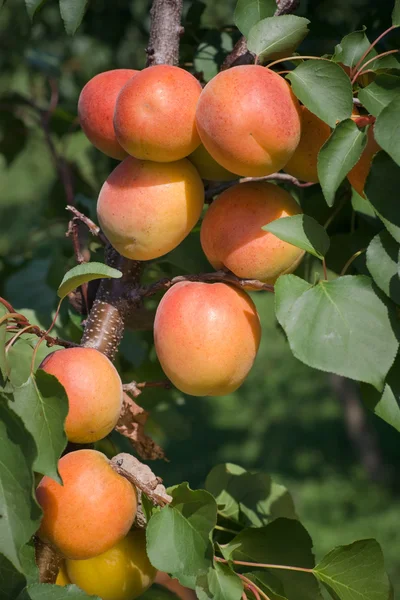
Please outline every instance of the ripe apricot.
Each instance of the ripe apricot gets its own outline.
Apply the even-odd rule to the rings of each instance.
[[[289,161],[284,168],[285,172],[303,181],[312,182],[317,183],[319,181],[317,169],[317,160],[319,151],[331,134],[331,130],[329,126],[304,106],[300,106],[301,122],[301,136],[300,141],[294,153]]]
[[[56,580],[55,584],[61,586],[66,586],[70,584],[71,584],[71,582],[68,576],[66,569],[65,561],[64,560],[61,564]]]
[[[238,176],[227,170],[216,161],[209,153],[202,143],[196,150],[188,156],[188,158],[196,168],[202,179],[214,181],[228,181],[236,179]]]
[[[69,408],[65,424],[65,429],[68,440],[77,443],[90,443],[101,439],[108,435],[116,425],[121,411],[123,394],[121,379],[116,369],[109,359],[100,352],[92,348],[77,347],[59,350],[48,355],[40,365],[43,370],[55,376],[64,387],[68,398]]]
[[[133,530],[109,550],[93,558],[86,560],[66,560],[66,567],[70,580],[88,594],[98,596],[105,600],[133,600],[142,594],[153,583],[157,570],[151,565],[146,552],[146,538],[144,530]]]
[[[204,190],[202,181],[194,166],[186,159],[169,163],[157,163],[149,161],[141,161],[129,156],[114,170],[103,185],[98,199],[97,212],[101,226],[114,248],[125,257],[136,260],[150,260],[166,254],[180,244],[189,233],[200,217],[204,200]]]
[[[364,197],[364,188],[371,166],[374,155],[380,150],[380,147],[375,140],[373,132],[373,126],[370,126],[367,135],[367,143],[363,151],[359,160],[347,175],[347,177],[350,183],[360,196]]]
[[[304,254],[301,249],[281,240],[271,233],[263,230],[263,226],[279,218],[300,214],[302,211],[291,195],[280,187],[266,182],[254,182],[235,185],[222,193],[211,205],[206,214],[202,224],[200,237],[203,250],[212,266],[216,269],[227,268],[239,277],[257,279],[272,284],[282,274],[294,271]]]
[[[63,486],[45,475],[37,488],[36,494],[43,511],[43,517],[38,533],[39,537],[56,548],[64,557],[78,560],[91,558],[108,550],[126,535],[132,526],[137,510],[137,498],[136,489],[126,479],[115,472],[104,455],[94,450],[84,449],[67,454],[60,459],[58,467]]]
[[[93,145],[107,155],[116,159],[121,160],[127,156],[126,152],[121,146],[117,140],[114,129],[113,122],[114,113],[117,97],[122,88],[139,71],[128,69],[117,69],[98,74],[89,81],[84,87],[81,92],[78,103],[78,114],[81,126],[84,132]]]
[[[250,297],[243,291],[222,283],[209,284],[200,282],[182,282],[175,285],[164,295],[157,309],[154,325],[154,339],[157,356],[166,375],[179,390],[190,395],[201,396],[213,395],[218,396],[229,394],[237,389],[242,383],[251,369],[259,346],[261,332],[257,311]]]
[[[213,158],[230,172],[245,176],[262,176],[270,174],[283,168],[293,154],[300,140],[300,119],[298,102],[286,81],[281,77],[267,68],[256,65],[242,65],[221,72],[208,83],[201,94],[196,111],[196,124],[202,142]]]
[[[124,86],[117,99],[114,117],[114,126],[118,141],[127,152],[136,158],[160,162],[169,162],[178,160],[187,156],[201,143],[195,125],[195,116],[196,106],[202,89],[200,84],[193,75],[178,67],[167,65],[156,65],[142,70],[138,75]]]

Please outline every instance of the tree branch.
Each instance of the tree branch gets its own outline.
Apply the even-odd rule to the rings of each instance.
[[[261,177],[246,177],[221,183],[213,187],[208,188],[205,193],[205,202],[210,203],[215,195],[217,195],[237,184],[267,181],[281,181],[290,183],[300,188],[304,188],[312,186],[317,184],[310,182],[301,182],[296,178],[288,174],[281,172]]]
[[[150,12],[151,20],[151,25],[148,46],[146,50],[147,58],[147,66],[163,64],[176,65],[179,63],[179,42],[184,30],[180,23],[181,19],[183,0],[153,0],[152,8]]]

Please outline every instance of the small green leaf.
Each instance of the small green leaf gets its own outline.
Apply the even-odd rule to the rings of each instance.
[[[395,3],[394,8],[392,14],[392,24],[396,26],[400,26],[400,0],[395,0]]]
[[[376,154],[372,162],[371,168],[365,186],[365,193],[369,201],[391,235],[400,243],[400,213],[397,204],[394,200],[398,197],[398,191],[400,188],[400,167],[393,161],[389,155],[381,151]]]
[[[318,156],[318,176],[326,201],[329,206],[333,206],[337,189],[343,181],[348,173],[358,161],[367,142],[366,132],[359,129],[352,119],[347,119],[339,123],[321,149]]]
[[[276,0],[238,0],[234,14],[234,20],[235,24],[242,34],[247,38],[251,28],[263,19],[273,16],[277,8]]]
[[[243,583],[239,577],[228,565],[215,562],[214,566],[209,569],[206,573],[199,576],[196,582],[196,595],[199,600],[240,600],[243,592]]]
[[[47,0],[25,0],[25,5],[29,16],[31,20],[32,20],[34,16],[37,11]]]
[[[400,93],[397,93],[396,97],[380,112],[376,120],[374,128],[374,135],[377,142],[383,150],[387,152],[396,163],[400,166]]]
[[[74,35],[81,23],[87,7],[88,0],[59,0],[61,16],[63,20],[66,32],[70,35]]]
[[[26,590],[29,595],[26,599],[30,598],[32,600],[101,600],[97,595],[89,595],[75,585],[61,586],[50,584],[34,584],[27,587]],[[25,596],[22,596],[21,600],[25,600]]]
[[[369,271],[375,282],[381,290],[397,304],[400,305],[400,280],[398,270],[399,245],[385,229],[375,236],[370,243],[367,250],[367,266]]]
[[[270,60],[292,54],[309,32],[308,28],[309,20],[302,17],[291,15],[282,15],[269,17],[262,20],[252,27],[248,35],[248,40],[247,45],[249,50],[255,53],[261,63],[268,59]]]
[[[174,488],[170,492],[173,498],[172,503],[153,515],[150,519],[146,530],[148,555],[152,564],[158,569],[166,572],[177,578],[184,585],[194,589],[196,580],[199,574],[207,571],[212,565],[213,548],[210,539],[211,533],[216,524],[217,518],[217,505],[212,495],[203,490],[191,490],[185,482]]]
[[[384,303],[374,290],[371,279],[365,276],[345,276],[332,281],[323,281],[302,294],[293,304],[286,318],[279,321],[285,331],[294,356],[311,367],[369,383],[382,390],[385,377],[392,365],[398,349],[398,331],[394,332],[392,323],[396,321],[393,307]],[[278,279],[275,288],[277,306],[286,301],[284,297],[288,290],[288,285],[281,285],[281,280],[285,281],[285,277]],[[280,310],[276,316],[280,318]]]
[[[48,476],[60,482],[57,469],[57,463],[67,443],[67,439],[64,430],[64,422],[68,412],[68,400],[64,388],[55,377],[39,369],[36,376],[32,376],[20,387],[15,388],[14,395],[14,402],[10,403],[14,411],[21,419],[35,441],[38,452],[34,465],[35,471]]]
[[[270,232],[280,239],[304,250],[321,259],[324,257],[329,248],[330,242],[329,237],[324,228],[314,219],[307,215],[300,214],[281,218],[271,222],[261,228]]]
[[[398,76],[387,74],[377,75],[374,81],[364,88],[359,90],[358,97],[362,104],[373,116],[377,117],[384,108],[396,97],[400,94],[400,77]]]
[[[65,275],[58,289],[58,297],[63,298],[66,296],[72,291],[84,283],[97,279],[106,278],[120,278],[123,274],[118,270],[101,263],[93,262],[89,262],[78,265],[69,270]]]
[[[336,126],[337,121],[341,121],[350,117],[353,109],[352,90],[349,78],[340,66],[330,61],[319,59],[317,60],[308,60],[297,67],[286,76],[291,82],[294,93],[307,108],[332,127]]]
[[[351,67],[355,66],[370,46],[370,42],[365,34],[365,29],[359,31],[355,31],[345,36],[335,48],[335,51],[332,60],[338,63],[341,63],[346,66]]]
[[[7,397],[2,395],[0,399],[0,515],[0,552],[20,572],[24,571],[22,552],[24,547],[38,528],[41,514],[40,509],[33,496],[33,465],[36,455],[36,449],[33,439],[18,416],[10,408]]]
[[[383,392],[378,391],[372,386],[365,384],[361,384],[362,397],[368,409],[386,422],[400,432],[400,355],[398,355],[394,363],[387,376],[385,386]]]
[[[340,546],[329,552],[313,570],[316,577],[325,584],[329,591],[333,590],[335,599],[344,600],[352,600],[356,598],[360,600],[388,600],[390,588],[388,578],[384,568],[384,561],[382,551],[378,543],[373,539],[357,541],[347,546]]]

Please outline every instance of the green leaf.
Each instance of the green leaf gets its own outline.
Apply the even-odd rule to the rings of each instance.
[[[199,600],[240,600],[243,592],[243,584],[241,580],[238,576],[228,565],[215,562],[214,566],[209,569],[206,573],[199,576],[196,582],[196,594]]]
[[[5,352],[6,334],[7,321],[4,321],[0,326],[0,383],[2,387],[4,385],[8,377],[10,369],[9,368]],[[0,319],[6,315],[8,311],[4,305],[0,302]]]
[[[370,46],[370,42],[365,34],[365,29],[359,31],[355,31],[345,36],[335,48],[335,51],[332,60],[338,63],[341,63],[346,66],[351,67],[355,66]]]
[[[384,561],[382,551],[378,543],[372,539],[358,541],[346,546],[340,546],[329,552],[313,570],[316,577],[327,586],[328,590],[333,590],[335,594],[334,598],[342,600],[352,600],[356,598],[360,600],[388,600],[390,588],[388,578],[384,569]]]
[[[281,518],[264,527],[248,529],[240,533],[228,544],[224,548],[224,557],[228,559],[267,564],[295,566],[310,569],[314,567],[314,556],[312,552],[312,541],[307,531],[299,521]],[[282,591],[283,585],[284,596],[289,600],[316,600],[321,597],[318,584],[314,577],[309,573],[277,569],[266,569],[261,569],[271,576],[271,589],[279,595]],[[274,588],[274,580],[278,585]]]
[[[48,476],[60,482],[57,469],[57,463],[68,442],[64,430],[64,422],[68,412],[68,400],[64,388],[55,377],[39,369],[36,376],[31,376],[22,386],[15,389],[14,394],[14,402],[10,403],[14,411],[21,419],[35,441],[38,452],[34,465],[35,471]]]
[[[140,597],[141,600],[178,600],[178,596],[174,593],[163,586],[154,584],[144,593]]]
[[[25,5],[29,16],[31,20],[32,20],[34,16],[37,11],[47,0],[25,0]]]
[[[285,330],[287,321],[289,320],[292,307],[298,298],[306,291],[312,288],[312,284],[309,283],[297,276],[291,274],[287,275],[283,275],[279,277],[279,294],[275,294],[275,309],[277,320]]]
[[[351,83],[348,77],[341,67],[333,62],[320,59],[318,60],[308,60],[297,67],[286,76],[291,82],[294,93],[306,107],[333,128],[338,121],[350,118],[353,108]]]
[[[202,72],[205,80],[208,81],[216,76],[225,57],[233,48],[232,37],[225,32],[219,32],[215,30],[208,30],[202,39],[196,50],[194,57],[194,67],[198,72]]]
[[[400,167],[384,152],[378,152],[373,159],[370,171],[365,186],[365,193],[368,199],[392,236],[400,243],[400,213],[397,204],[394,200],[398,197],[398,191],[400,188]]]
[[[387,376],[385,386],[383,392],[380,392],[372,386],[365,384],[361,385],[362,396],[367,408],[386,422],[400,432],[400,355],[398,355],[394,363]]]
[[[367,142],[367,137],[366,132],[359,129],[352,119],[347,119],[339,123],[321,149],[318,156],[318,175],[324,196],[329,206],[334,205],[335,194],[340,185],[343,181],[348,173],[358,161]]]
[[[26,577],[13,567],[10,561],[1,554],[0,555],[0,596],[2,600],[15,600],[18,596],[18,595],[26,585]]]
[[[26,590],[31,600],[101,600],[97,595],[89,595],[75,585],[61,586],[50,584],[34,584],[27,587]],[[25,600],[24,595],[20,600]]]
[[[284,596],[284,592],[282,582],[274,576],[271,571],[266,572],[265,570],[259,571],[250,572],[246,572],[246,577],[252,581],[267,595],[270,600],[287,600]]]
[[[394,8],[392,14],[392,24],[396,26],[400,26],[400,0],[395,0],[395,3]]]
[[[374,135],[377,142],[383,150],[387,152],[400,167],[400,93],[397,93],[396,97],[380,112],[376,120],[374,128]]]
[[[398,76],[387,74],[381,74],[376,77],[374,81],[364,88],[359,90],[358,98],[369,113],[376,117],[377,117],[384,108],[396,97],[400,94],[400,77]]]
[[[234,14],[234,20],[235,24],[242,34],[247,38],[251,28],[264,18],[272,17],[277,9],[277,5],[275,0],[238,0]]]
[[[271,232],[278,238],[304,250],[321,259],[324,257],[329,248],[330,242],[329,237],[324,228],[313,218],[307,215],[301,214],[282,218],[271,222],[261,228],[264,230]]]
[[[24,568],[21,552],[24,547],[38,528],[41,514],[40,509],[33,496],[34,479],[32,470],[36,454],[35,444],[31,436],[17,415],[13,413],[8,405],[6,396],[0,396],[0,513],[2,517],[0,521],[0,551],[18,571],[23,572]]]
[[[398,270],[399,245],[385,229],[373,238],[368,247],[366,256],[368,269],[375,282],[382,291],[396,303],[400,305],[400,280]]]
[[[63,20],[66,32],[70,35],[74,35],[81,23],[87,7],[88,0],[59,0],[61,16]]]
[[[385,377],[393,363],[399,343],[395,333],[392,328],[396,320],[393,307],[385,305],[375,292],[371,279],[365,276],[345,276],[332,281],[322,281],[304,293],[294,302],[287,317],[280,322],[285,331],[294,356],[311,367],[369,383],[382,390]],[[287,286],[281,284],[279,278],[275,286],[276,300],[278,305],[285,300],[283,296],[287,291]],[[278,319],[280,314],[277,310]]]
[[[118,270],[101,263],[93,262],[89,262],[78,265],[69,270],[65,275],[58,289],[58,297],[63,298],[66,296],[72,291],[84,283],[94,280],[104,278],[118,278],[122,277],[122,273]]]
[[[200,231],[192,231],[177,247],[166,255],[160,258],[160,263],[166,262],[188,273],[205,272],[210,271],[210,266],[202,250],[200,242]]]
[[[292,498],[285,487],[274,482],[268,474],[248,472],[244,468],[229,463],[215,466],[208,475],[205,484],[206,488],[215,498],[218,505],[218,513],[223,517],[233,520],[246,526],[252,526],[259,527],[267,524],[278,517],[297,518]]]
[[[203,490],[192,491],[185,482],[170,491],[173,498],[172,503],[153,515],[150,520],[146,529],[147,541],[147,550],[150,561],[158,569],[168,573],[177,578],[183,585],[194,588],[196,579],[199,574],[208,570],[212,564],[213,548],[209,538],[217,520],[217,505],[212,495]]]
[[[249,50],[255,53],[261,63],[268,59],[272,59],[290,55],[297,47],[307,35],[309,32],[308,28],[309,20],[302,17],[291,15],[282,15],[269,17],[262,20],[252,27],[248,35],[248,40],[247,45]]]

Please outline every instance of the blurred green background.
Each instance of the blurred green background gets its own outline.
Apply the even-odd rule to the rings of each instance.
[[[294,359],[274,318],[272,295],[254,294],[263,324],[263,341],[254,369],[242,388],[230,397],[201,399],[185,397],[175,391],[146,390],[138,400],[153,412],[148,431],[163,445],[170,463],[157,462],[155,469],[169,485],[187,479],[193,487],[201,486],[212,465],[227,461],[269,472],[292,491],[300,517],[312,535],[318,557],[336,545],[375,536],[382,545],[395,589],[400,587],[400,494],[399,479],[400,444],[398,434],[382,421],[364,412],[356,385],[310,369]],[[65,191],[57,171],[66,161],[72,174],[73,193],[77,207],[95,218],[95,199],[105,178],[116,163],[94,150],[76,125],[76,108],[79,92],[88,79],[100,71],[118,67],[143,68],[149,24],[149,2],[141,0],[93,0],[77,34],[72,38],[65,35],[56,0],[47,0],[31,25],[22,0],[9,0],[0,12],[0,292],[19,309],[31,309],[31,317],[46,326],[56,305],[55,291],[65,271],[74,264],[70,240],[65,237],[68,220]],[[389,26],[392,0],[303,0],[297,13],[311,19],[311,33],[301,48],[308,54],[330,53],[343,36],[365,24],[371,40]],[[206,79],[212,76],[239,35],[233,26],[234,0],[185,2],[185,34],[182,40],[181,64],[193,71],[203,71]],[[124,381],[154,379],[162,377],[154,355],[151,333],[127,332],[118,359]],[[181,248],[146,269],[147,278],[208,269],[198,245],[198,232],[194,232]],[[64,307],[57,332],[79,340],[81,318],[72,308]],[[47,112],[53,88],[59,95],[58,105],[50,116]],[[323,202],[314,191],[303,191],[300,200]],[[393,36],[382,42],[382,50],[396,47],[399,37]],[[87,241],[93,259],[102,260],[101,251]],[[333,235],[341,235],[340,224]]]

